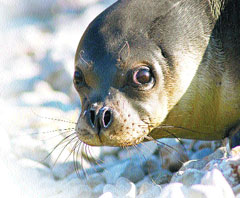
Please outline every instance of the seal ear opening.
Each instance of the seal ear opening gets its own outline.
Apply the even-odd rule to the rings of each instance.
[[[164,51],[162,47],[158,46],[160,48],[162,56],[166,59],[169,57],[165,50]]]

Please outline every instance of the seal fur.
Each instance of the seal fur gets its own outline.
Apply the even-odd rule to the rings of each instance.
[[[87,144],[97,146],[107,145],[112,146],[128,146],[154,139],[166,137],[176,137],[207,140],[216,140],[229,136],[230,131],[239,126],[240,104],[240,6],[237,0],[222,1],[218,0],[170,0],[150,0],[146,3],[142,0],[120,0],[104,11],[89,25],[80,42],[75,57],[75,70],[74,81],[76,89],[80,96],[82,107],[82,111],[76,128],[79,139]],[[136,86],[132,81],[134,71],[141,67],[148,68],[153,78],[153,82],[148,85]]]

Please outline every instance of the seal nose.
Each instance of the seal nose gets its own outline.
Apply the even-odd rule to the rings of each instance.
[[[93,107],[89,109],[88,114],[88,120],[90,125],[94,130],[94,128],[98,129],[98,133],[99,132],[103,129],[107,129],[109,127],[113,120],[113,115],[112,110],[108,107],[104,106],[106,107],[103,107],[97,112],[96,108]]]
[[[100,109],[99,114],[100,114],[99,117],[99,121],[101,128],[107,129],[110,125],[113,119],[113,115],[111,109],[107,107],[104,107]]]

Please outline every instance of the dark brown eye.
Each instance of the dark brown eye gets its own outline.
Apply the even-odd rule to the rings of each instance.
[[[74,74],[74,80],[73,80],[75,85],[77,86],[81,86],[84,85],[85,82],[83,73],[80,71],[75,71]]]
[[[142,85],[147,84],[152,82],[153,78],[153,76],[149,68],[145,67],[134,71],[133,76],[133,81],[135,84]]]

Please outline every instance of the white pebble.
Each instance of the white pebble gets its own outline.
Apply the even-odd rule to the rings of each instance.
[[[142,191],[143,192],[136,197],[138,198],[147,198],[158,197],[160,195],[161,191],[161,187],[156,185],[150,184],[144,184],[146,185],[142,188],[146,188]]]
[[[98,198],[113,198],[114,197],[112,193],[111,192],[107,192],[103,194]]]
[[[110,192],[113,196],[114,197],[122,197],[135,198],[136,196],[136,188],[135,184],[134,184],[125,178],[121,177],[117,180],[117,181],[115,185],[109,184],[105,185],[103,189],[103,193],[105,193]]]
[[[52,170],[54,177],[58,179],[62,179],[69,175],[75,171],[74,164],[74,162],[66,162],[64,163],[57,163],[52,169]]]
[[[120,177],[117,181],[115,185],[119,192],[120,192],[120,196],[126,196],[130,198],[135,198],[136,194],[136,188],[135,184],[131,182],[127,179],[122,177]]]
[[[185,192],[186,197],[193,198],[191,197],[198,198],[214,198],[212,197],[221,198],[230,198],[232,197],[230,193],[230,196],[224,196],[224,195],[221,191],[221,189],[214,186],[209,186],[197,184],[198,185],[193,185],[192,187],[187,189],[186,194]]]
[[[174,183],[167,185],[162,191],[160,195],[159,194],[159,198],[161,197],[162,198],[184,198],[186,197],[184,192],[185,192],[187,188],[180,183]]]
[[[118,191],[116,187],[114,185],[110,184],[106,184],[103,189],[103,193],[105,193],[109,192],[114,195],[117,196],[118,195]]]
[[[100,196],[103,192],[103,189],[105,185],[106,184],[102,183],[94,187],[93,192],[95,196],[96,197]]]
[[[212,185],[218,187],[220,191],[224,196],[229,198],[234,197],[234,195],[233,191],[221,172],[217,169],[213,169],[211,172],[207,172],[203,178],[202,177],[201,184],[208,185]]]

